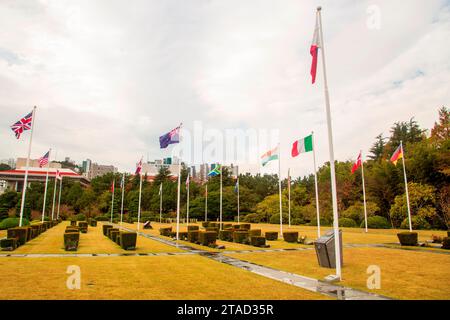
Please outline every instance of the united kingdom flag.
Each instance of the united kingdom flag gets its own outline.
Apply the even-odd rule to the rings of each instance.
[[[19,139],[21,134],[25,131],[28,130],[30,130],[32,126],[32,120],[33,112],[30,112],[30,113],[12,125],[11,128],[13,130],[15,134],[17,139]]]

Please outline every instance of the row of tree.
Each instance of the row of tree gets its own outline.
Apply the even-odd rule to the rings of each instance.
[[[407,211],[401,161],[395,166],[388,160],[402,140],[404,148],[406,171],[408,176],[411,209],[414,228],[440,228],[447,229],[449,225],[450,179],[450,111],[443,106],[439,111],[439,120],[429,132],[421,128],[414,118],[407,122],[397,122],[392,126],[389,137],[377,136],[364,167],[366,185],[368,216],[383,216],[391,227],[400,227],[407,216]],[[108,215],[111,209],[111,180],[116,179],[114,215],[118,217],[121,207],[121,191],[119,187],[122,174],[110,174],[92,179],[90,187],[84,188],[68,179],[64,181],[61,199],[63,216],[79,213],[89,216]],[[240,207],[243,220],[253,222],[268,222],[279,223],[278,175],[259,175],[241,174],[239,178],[240,186]],[[358,227],[364,218],[362,198],[361,170],[351,174],[352,161],[336,161],[336,170],[339,217],[353,220]],[[159,190],[161,183],[163,190],[163,217],[175,217],[177,184],[171,177],[167,168],[161,168],[153,183],[147,182],[144,175],[141,208],[143,217],[159,217],[160,200]],[[292,181],[291,192],[291,222],[295,224],[309,223],[315,224],[316,211],[315,206],[314,178],[312,174]],[[329,163],[325,163],[318,171],[319,204],[322,224],[330,224],[332,220],[330,173]],[[235,180],[225,166],[223,172],[223,219],[232,221],[237,214],[237,196],[235,192]],[[130,217],[136,217],[138,212],[139,180],[132,175],[125,175],[124,212]],[[203,219],[205,212],[205,185],[190,180],[190,217]],[[219,213],[219,197],[220,177],[211,177],[208,182],[208,219],[217,220]],[[27,193],[26,215],[30,215],[32,210],[42,211],[44,185],[40,183],[32,183]],[[0,196],[0,219],[12,214],[20,204],[20,194],[10,191]],[[287,222],[288,203],[287,190],[287,180],[283,180],[283,219]],[[47,204],[47,212],[51,212],[53,189],[53,180],[49,184]],[[186,187],[183,182],[181,199],[183,204],[182,215],[186,213]],[[181,173],[181,179],[185,182],[188,172],[184,166]]]

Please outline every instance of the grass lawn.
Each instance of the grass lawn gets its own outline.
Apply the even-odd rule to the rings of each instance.
[[[74,258],[0,258],[0,272],[2,276],[2,290],[0,290],[0,299],[163,299],[167,300],[174,299],[184,300],[191,299],[328,299],[325,296],[267,278],[224,264],[219,263],[196,255],[183,256],[116,257]],[[66,270],[69,265],[78,265],[81,270],[81,290],[69,290],[66,286],[67,277]]]
[[[379,248],[346,248],[344,254],[343,281],[339,284],[400,299],[450,299],[450,255]],[[320,268],[314,250],[304,250],[306,251],[284,252],[249,253],[228,254],[229,256],[266,266],[314,278],[321,279],[330,274],[334,274],[334,269]],[[366,270],[369,265],[378,265],[381,270],[381,290],[369,290],[366,285],[367,277]]]
[[[108,238],[103,235],[101,223],[96,227],[89,226],[86,234],[80,233],[80,239],[79,246],[77,251],[65,251],[63,237],[64,231],[69,222],[63,222],[48,230],[29,242],[15,250],[14,253],[22,254],[41,253],[58,253],[63,254],[86,253],[143,253],[174,252],[182,252],[182,250],[163,244],[159,242],[142,237],[138,237],[136,250],[130,251],[124,250]]]

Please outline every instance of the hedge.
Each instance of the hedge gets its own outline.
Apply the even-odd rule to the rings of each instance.
[[[111,239],[112,241],[112,232],[117,231],[121,231],[117,228],[109,228],[107,231],[107,237]]]
[[[261,229],[251,229],[253,230],[249,230],[249,237],[256,236],[261,236]]]
[[[385,217],[379,216],[370,216],[372,217],[368,217],[367,222],[368,228],[373,229],[390,229],[391,227],[391,225]],[[360,226],[361,228],[365,228],[365,221],[362,221],[361,225]]]
[[[333,224],[327,220],[323,218],[320,218],[320,225],[323,226],[330,226]],[[317,226],[317,218],[313,218],[309,223],[308,225],[311,226]]]
[[[339,218],[339,227],[345,227],[356,228],[357,226],[356,221],[350,218],[348,218],[342,217],[344,218]]]
[[[159,229],[160,235],[169,237],[171,236],[172,228],[173,227],[164,227]]]
[[[425,220],[425,218],[418,216],[412,216],[411,220],[412,224],[412,228],[415,230],[427,230],[431,229],[431,225]],[[400,228],[401,229],[409,229],[409,220],[410,219],[406,218],[402,221]]]
[[[204,227],[205,228],[209,226],[210,222],[206,221],[207,222],[202,222],[202,227]]]
[[[88,223],[86,222],[79,222],[78,225],[80,229],[80,232],[85,233],[87,233],[88,229]]]
[[[77,221],[75,220],[71,220],[70,225],[72,226],[76,226],[77,225]]]
[[[7,238],[16,238],[18,243],[18,245],[22,245],[26,243],[28,239],[28,228],[20,227],[16,227],[18,228],[11,228],[7,230]]]
[[[193,243],[197,243],[199,239],[199,232],[201,231],[197,230],[192,230],[194,231],[188,231],[188,241]]]
[[[19,225],[20,218],[12,217],[11,218],[7,218],[3,219],[0,223],[0,230],[4,230],[16,227],[20,226]],[[30,224],[28,219],[23,218],[22,221],[22,225],[25,226]]]
[[[266,238],[261,236],[251,236],[250,239],[250,243],[252,246],[261,247],[265,247],[266,245]]]
[[[248,238],[249,232],[247,231],[235,231],[233,234],[233,242],[240,243],[244,243],[244,244],[248,243]]]
[[[418,233],[416,232],[402,232],[397,234],[399,240],[402,246],[416,246],[418,243]]]
[[[119,236],[120,232],[117,228],[117,230],[113,229],[110,229],[110,237],[113,242],[116,242],[116,238]]]
[[[231,230],[221,230],[219,233],[219,239],[225,241],[233,241],[233,231]]]
[[[283,237],[284,241],[292,243],[297,243],[298,241],[298,239],[299,233],[294,231],[291,231],[287,232],[283,232]]]
[[[103,233],[106,237],[108,233],[108,229],[113,228],[113,226],[111,225],[103,225]]]
[[[241,224],[240,223],[239,229],[242,230],[250,230],[251,228],[251,224],[245,223]]]
[[[0,246],[2,251],[11,251],[15,250],[18,246],[17,239],[15,238],[5,238],[0,240]]]
[[[120,239],[121,247],[125,250],[134,250],[136,247],[137,233],[135,232],[121,232],[120,235]]]
[[[188,232],[189,231],[199,230],[199,226],[195,225],[189,225],[187,228]]]
[[[217,232],[213,231],[200,231],[199,234],[199,240],[200,244],[206,246],[215,245],[215,244],[217,237]]]
[[[78,247],[79,239],[79,233],[77,232],[67,232],[69,233],[64,233],[64,246],[66,251],[76,251]]]
[[[450,248],[450,237],[444,237],[442,243],[442,247],[440,248],[445,249],[449,250]]]
[[[265,236],[266,240],[271,241],[277,240],[278,238],[278,232],[265,232]]]
[[[104,216],[98,216],[94,219],[96,219],[96,221],[110,221],[110,217]]]
[[[178,234],[178,238],[181,240],[188,240],[188,232],[179,232]]]

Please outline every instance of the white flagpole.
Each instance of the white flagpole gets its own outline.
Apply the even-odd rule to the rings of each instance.
[[[207,182],[205,188],[205,194],[206,192],[205,197],[205,222],[207,222],[207,210],[208,200],[207,202],[208,198],[208,193]]]
[[[290,173],[290,169],[288,169],[288,177],[287,181],[288,183],[288,215],[289,229],[291,226],[291,190]]]
[[[181,182],[181,156],[179,160],[178,173],[178,179],[177,198],[177,215],[176,234],[176,238],[177,244],[178,246],[179,234],[179,229],[180,211],[180,192],[181,186],[180,188]]]
[[[141,202],[142,184],[142,173],[141,171],[139,172],[140,178],[139,192],[138,209],[138,216],[137,227],[137,231],[139,231],[140,227],[140,222],[141,206]]]
[[[161,182],[160,189],[160,223],[162,223],[162,195],[163,197],[162,192],[163,192],[162,189],[162,184]]]
[[[115,185],[115,176],[113,179],[112,192],[111,209],[111,224],[113,221],[113,213],[114,201]]]
[[[60,185],[60,187],[58,199],[57,217],[57,221],[59,219],[60,205],[61,198],[62,188],[62,182],[63,182],[62,178],[63,178],[61,174]]]
[[[238,219],[238,224],[240,224],[240,188],[239,179],[239,175],[238,173],[237,182],[237,203]]]
[[[220,165],[220,230],[223,230],[222,217],[222,198],[223,180],[222,176],[223,174],[223,167],[224,166]]]
[[[122,190],[121,205],[121,214],[120,225],[124,224],[123,223],[123,207],[124,197],[125,177],[125,173],[123,173],[122,180],[122,188],[121,192]]]
[[[189,226],[189,191],[190,183],[190,179],[188,178],[189,180],[189,182],[187,186],[187,226]],[[190,172],[188,169],[188,177],[189,177]]]
[[[411,215],[409,199],[408,185],[406,173],[404,158],[405,158],[402,142],[401,140],[400,142],[401,149],[402,155],[402,160],[404,175],[405,186],[407,205],[408,213],[409,227],[411,233],[412,231],[412,226]]]
[[[23,187],[21,204],[20,213],[19,227],[23,226],[22,225],[24,206],[25,202],[26,192],[28,181],[28,170],[31,151],[33,134],[35,121],[36,107],[36,106],[33,107],[32,116],[32,125],[30,135],[29,145],[25,171],[24,183]]]
[[[280,144],[278,144],[278,165],[279,189],[279,204],[280,222],[280,237],[283,237],[283,232],[282,213],[282,197],[281,178],[281,155]]]
[[[55,202],[56,196],[57,182],[56,173],[55,175],[54,192],[53,196],[52,211],[52,222],[54,219],[54,214]]]
[[[50,166],[50,161],[51,149],[50,147],[48,158],[47,169],[46,178],[45,187],[43,203],[42,218],[42,222],[44,222],[45,214],[46,199],[48,183],[49,170]]]
[[[364,209],[365,221],[365,230],[366,234],[368,232],[367,215],[366,197],[365,190],[364,171],[364,161],[362,157],[362,150],[360,150],[361,158],[361,174],[362,178],[363,196]]]
[[[333,140],[332,127],[330,106],[329,95],[326,72],[326,68],[324,48],[323,33],[321,17],[321,7],[317,7],[317,16],[319,20],[320,36],[321,39],[320,44],[322,59],[324,82],[324,89],[326,106],[327,124],[328,131],[329,149],[330,163],[331,185],[332,193],[333,215],[333,223],[335,239],[335,248],[336,270],[336,277],[340,280],[342,279],[341,264],[341,256],[339,231],[338,212],[337,197],[336,188],[335,165]]]
[[[314,133],[312,130],[311,134],[312,138],[313,150],[313,159],[314,169],[315,189],[316,211],[317,217],[317,229],[318,237],[319,239],[321,235],[320,228],[320,219],[319,202],[318,189],[317,170],[316,164],[315,149],[314,137]]]

